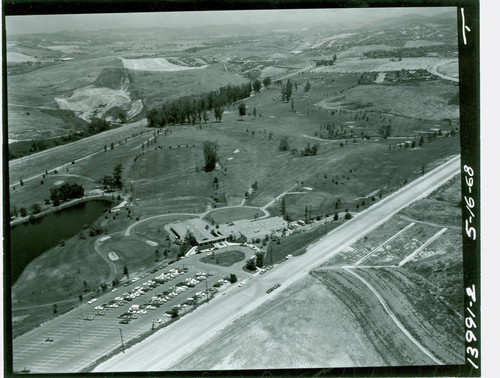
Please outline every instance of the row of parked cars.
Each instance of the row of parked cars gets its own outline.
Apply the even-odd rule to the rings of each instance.
[[[120,324],[127,324],[132,320],[138,318],[138,315],[144,315],[148,313],[148,310],[155,310],[164,304],[188,289],[189,287],[193,287],[206,279],[206,273],[198,272],[195,276],[186,278],[184,282],[180,282],[174,287],[171,286],[170,290],[165,290],[161,293],[156,294],[142,304],[140,305],[132,305],[127,312],[120,315]],[[195,303],[196,299],[203,297],[206,293],[202,291],[195,293],[194,298],[187,298],[185,302],[181,305],[179,304],[175,306],[177,309],[181,309]],[[167,281],[174,277],[178,272],[171,272],[166,274],[164,273],[154,279]],[[155,323],[160,323],[164,320],[160,318],[152,321]],[[166,317],[173,316],[168,311],[162,316]],[[170,273],[172,277],[168,277]]]

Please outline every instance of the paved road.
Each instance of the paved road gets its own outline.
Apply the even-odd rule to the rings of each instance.
[[[152,371],[160,371],[167,370],[184,358],[237,318],[249,312],[279,293],[283,289],[308,274],[309,270],[321,264],[385,222],[394,214],[409,204],[428,195],[434,190],[459,173],[460,157],[456,156],[447,162],[360,213],[352,220],[332,231],[325,237],[309,247],[306,254],[290,259],[263,275],[252,277],[244,287],[235,286],[223,296],[218,297],[198,310],[192,313],[121,354],[101,364],[94,370],[99,372]],[[281,283],[283,287],[267,295],[266,290],[276,283]]]
[[[135,128],[146,125],[145,119],[132,123],[126,124],[118,128],[84,138],[77,141],[47,149],[21,158],[15,159],[9,161],[9,174],[10,186],[18,184],[19,178],[23,178],[23,182],[40,178],[45,171],[61,170],[73,161],[78,162],[89,158],[103,152],[103,144],[109,144],[127,136],[130,144],[134,138],[130,136]],[[137,135],[135,138],[140,139],[146,136],[146,132],[143,136]]]
[[[13,365],[14,371],[20,371],[27,367],[33,373],[57,373],[78,372],[112,350],[120,346],[120,327],[122,330],[124,343],[151,329],[152,321],[162,317],[165,312],[178,304],[182,304],[188,297],[192,297],[197,291],[204,291],[221,279],[238,269],[238,278],[243,279],[247,278],[251,275],[240,270],[240,264],[229,267],[217,266],[200,262],[200,255],[195,255],[189,258],[183,259],[144,277],[126,287],[121,286],[114,292],[110,291],[103,295],[97,297],[97,301],[90,305],[86,302],[74,309],[48,322],[33,330],[14,339],[13,344]],[[148,314],[140,315],[129,324],[119,324],[118,316],[126,311],[133,304],[142,304],[155,295],[164,291],[200,271],[210,274],[207,280],[182,293],[155,310],[148,309]],[[117,308],[106,308],[104,316],[95,316],[94,321],[87,321],[83,319],[96,313],[95,307],[107,303],[116,297],[120,296],[138,286],[160,274],[174,268],[181,270],[184,266],[189,269],[187,273],[183,274],[132,300]],[[237,249],[245,253],[246,260],[255,252],[248,247],[233,246],[229,249]],[[221,294],[227,289],[222,287]],[[107,243],[109,239],[100,243]]]

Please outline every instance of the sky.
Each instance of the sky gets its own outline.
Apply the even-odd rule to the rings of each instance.
[[[368,21],[383,18],[410,14],[435,15],[454,8],[382,8],[358,9],[268,10],[226,11],[138,13],[58,15],[17,16],[6,16],[6,31],[8,35],[36,33],[49,33],[70,30],[96,30],[120,28],[169,27],[171,28],[231,24],[251,24],[279,22],[297,22],[315,24],[354,19]]]

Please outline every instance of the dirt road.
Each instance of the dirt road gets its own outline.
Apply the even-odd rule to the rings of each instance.
[[[262,276],[253,276],[244,287],[233,286],[226,294],[215,299],[198,310],[181,319],[167,328],[158,332],[149,338],[129,349],[123,354],[118,355],[98,366],[95,370],[99,372],[126,371],[158,371],[167,370],[200,346],[207,342],[210,338],[237,318],[249,312],[279,293],[279,289],[270,294],[266,294],[267,289],[277,283],[281,283],[282,287],[286,287],[308,274],[309,270],[321,264],[385,222],[394,214],[411,203],[430,194],[434,190],[459,172],[460,157],[456,156],[446,163],[423,176],[362,212],[352,220],[332,231],[322,239],[308,248],[308,252],[301,256],[288,260]]]

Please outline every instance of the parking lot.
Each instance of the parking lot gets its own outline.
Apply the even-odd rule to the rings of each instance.
[[[139,273],[137,277],[131,277],[131,282],[126,286],[122,285],[92,300],[81,305],[67,313],[13,340],[13,363],[14,371],[29,370],[33,373],[78,371],[89,365],[94,361],[117,348],[121,348],[120,328],[125,344],[138,336],[171,320],[171,316],[166,312],[179,311],[180,316],[208,298],[226,289],[230,284],[223,279],[231,273],[236,273],[240,282],[251,275],[241,269],[245,261],[229,267],[224,267],[200,262],[199,259],[207,253],[190,256],[168,266],[165,262],[159,270]],[[247,258],[251,257],[255,252],[252,248],[231,246],[226,248],[244,250]]]

